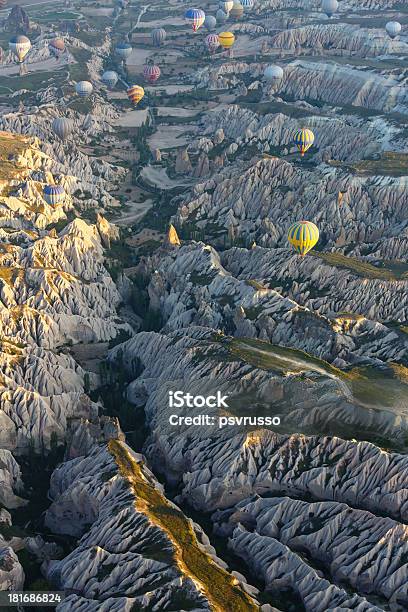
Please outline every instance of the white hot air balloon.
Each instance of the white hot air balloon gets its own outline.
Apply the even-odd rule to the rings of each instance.
[[[338,5],[338,0],[322,0],[322,9],[330,19],[333,15],[338,9],[339,3]]]
[[[265,69],[264,74],[265,80],[270,83],[278,82],[279,81],[283,78],[284,74],[283,70],[280,66],[274,65],[270,65]]]
[[[110,70],[103,72],[102,78],[102,82],[110,88],[114,88],[116,84],[118,81],[118,74],[114,71]]]
[[[386,24],[385,28],[389,36],[393,39],[394,39],[401,33],[402,29],[402,27],[400,23],[396,21],[391,21]]]
[[[81,81],[76,84],[75,88],[78,95],[78,96],[82,97],[86,97],[90,95],[92,93],[93,89],[92,83],[88,81]]]

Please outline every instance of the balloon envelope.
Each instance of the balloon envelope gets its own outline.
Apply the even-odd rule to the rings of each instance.
[[[29,51],[31,47],[31,43],[28,37],[23,35],[19,35],[12,38],[9,42],[9,46],[10,50],[14,53],[19,62],[22,62]]]
[[[132,51],[132,47],[130,43],[126,42],[121,42],[120,44],[119,42],[115,49],[116,53],[123,59],[125,60],[126,59],[131,55]]]
[[[62,201],[65,195],[65,189],[60,185],[46,185],[43,190],[43,196],[47,203],[51,205],[55,205],[61,201]]]
[[[72,131],[74,127],[72,121],[68,119],[63,117],[53,119],[52,128],[54,132],[57,136],[63,140],[67,138]]]
[[[241,18],[243,14],[244,10],[243,6],[239,0],[234,0],[233,6],[231,10],[230,11],[230,15],[233,19],[237,20]]]
[[[216,14],[216,18],[218,23],[222,24],[225,23],[228,18],[228,15],[221,9],[219,9]]]
[[[53,53],[55,53],[57,56],[64,52],[65,48],[65,44],[63,39],[58,37],[54,38],[49,41],[49,46]]]
[[[81,81],[76,84],[75,88],[77,93],[80,97],[86,97],[90,95],[92,93],[93,89],[92,83],[88,81]]]
[[[217,22],[216,18],[214,16],[210,15],[209,15],[205,17],[204,25],[208,31],[212,31],[215,29]]]
[[[386,24],[386,30],[390,37],[394,39],[395,38],[401,33],[402,29],[402,27],[400,23],[396,21],[391,21]]]
[[[241,3],[244,9],[244,11],[248,11],[252,9],[254,5],[254,0],[240,0]]]
[[[201,9],[189,8],[185,13],[185,18],[191,25],[194,32],[196,32],[203,24],[205,20],[205,12]]]
[[[118,74],[114,71],[108,70],[110,71],[105,71],[102,76],[102,80],[104,84],[111,88],[115,87],[115,86],[118,81]]]
[[[152,41],[155,46],[160,46],[165,42],[166,38],[166,31],[162,28],[154,28],[151,33]]]
[[[218,35],[214,33],[210,33],[206,38],[206,45],[208,49],[211,53],[215,51],[220,45],[220,43]]]
[[[218,36],[220,45],[225,49],[228,49],[232,47],[235,41],[235,37],[233,33],[231,32],[221,32]]]
[[[146,81],[150,83],[152,83],[156,82],[159,78],[161,74],[161,71],[159,66],[155,65],[145,65],[143,71],[143,75]]]
[[[302,257],[313,248],[319,239],[319,231],[316,225],[309,221],[299,221],[291,226],[288,231],[288,241]]]
[[[283,78],[284,74],[283,70],[280,66],[274,65],[270,65],[265,69],[264,74],[266,81],[271,82],[277,81]]]
[[[132,103],[136,105],[143,97],[144,95],[144,90],[141,86],[136,85],[130,86],[127,91],[127,94],[129,99]]]
[[[294,133],[294,142],[298,148],[300,152],[302,157],[303,157],[305,153],[313,144],[315,139],[314,134],[311,130],[306,128],[303,128]]]
[[[328,17],[331,17],[338,9],[338,0],[322,0],[322,8],[323,12],[325,12]]]
[[[228,14],[232,8],[234,3],[234,1],[232,0],[226,0],[224,1],[220,1],[219,3],[219,7],[224,13]]]

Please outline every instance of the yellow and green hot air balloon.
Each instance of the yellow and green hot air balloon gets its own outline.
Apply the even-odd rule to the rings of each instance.
[[[233,33],[231,32],[222,32],[218,34],[219,44],[225,49],[230,49],[233,45],[235,41],[235,37]]]
[[[302,157],[303,157],[306,151],[313,145],[315,138],[313,132],[309,129],[303,128],[299,130],[294,134],[294,142],[298,148],[300,152]]]
[[[317,226],[313,223],[309,221],[299,221],[291,226],[288,231],[288,240],[293,247],[302,257],[308,253],[317,243],[319,239],[319,231]]]

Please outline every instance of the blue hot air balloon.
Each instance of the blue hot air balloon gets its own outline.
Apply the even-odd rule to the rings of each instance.
[[[116,53],[124,60],[125,60],[130,56],[132,52],[132,48],[131,44],[125,41],[118,43],[116,47],[115,48]]]
[[[196,32],[203,24],[205,20],[205,12],[201,9],[191,8],[186,11],[184,16],[187,22],[191,24],[193,31]]]
[[[62,201],[65,195],[65,189],[60,185],[46,185],[43,190],[43,196],[46,202],[51,205],[55,206],[57,204]]]

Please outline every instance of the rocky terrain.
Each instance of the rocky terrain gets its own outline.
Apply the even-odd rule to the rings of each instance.
[[[285,612],[342,610],[402,612],[408,607],[407,499],[408,397],[408,266],[407,131],[408,125],[406,8],[395,0],[343,0],[331,19],[322,12],[320,0],[268,0],[221,26],[237,36],[233,52],[206,54],[204,28],[191,37],[181,16],[188,5],[124,3],[104,7],[75,1],[61,8],[58,24],[49,8],[27,7],[32,48],[22,71],[7,50],[10,19],[0,37],[4,60],[0,65],[0,303],[0,589],[56,589],[66,593],[57,611],[188,610]],[[303,259],[287,244],[288,227],[302,219],[313,221],[321,231],[318,243]],[[315,142],[301,159],[292,138],[302,126],[314,130]],[[155,84],[142,83],[143,66],[151,61],[160,64],[161,76]],[[133,84],[144,84],[145,95],[136,108],[127,101],[126,88]],[[53,132],[53,119],[63,117],[71,121],[72,133],[63,140]],[[45,185],[60,184],[66,195],[53,205],[44,198]],[[161,49],[154,49],[149,32],[156,26],[166,27],[167,37]],[[263,73],[270,63],[282,66],[283,79],[268,84]],[[50,51],[49,40],[58,31],[67,47],[58,59]],[[391,40],[384,28],[391,19],[403,23],[402,35]],[[75,84],[88,79],[94,88],[89,97],[76,97]],[[116,70],[118,84],[109,90],[102,82],[103,71]],[[129,58],[120,58],[115,47],[128,39],[134,47]],[[206,14],[215,14],[216,6],[203,3]],[[178,391],[185,404],[173,404]]]

